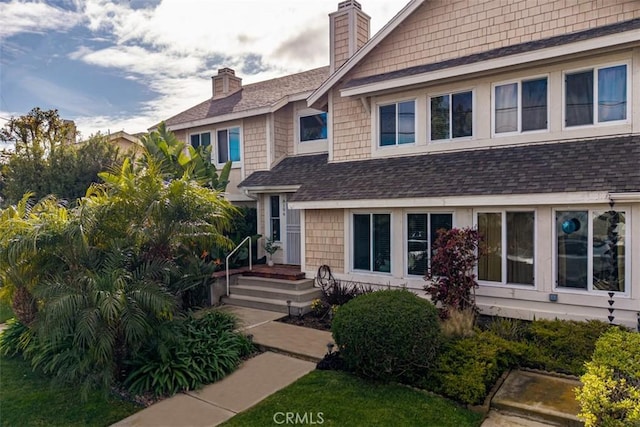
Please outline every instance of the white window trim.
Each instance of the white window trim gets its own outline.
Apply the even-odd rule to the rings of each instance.
[[[307,109],[298,110],[295,115],[294,124],[294,128],[295,138],[296,144],[300,144],[305,145],[317,143],[326,143],[328,140],[328,119],[329,113],[324,111],[310,108],[305,108]],[[313,140],[303,141],[300,140],[300,121],[302,117],[307,117],[323,113],[327,115],[327,138]]]
[[[223,167],[225,163],[219,163],[218,140],[218,132],[235,128],[239,128],[239,139],[240,161],[232,161],[232,169],[241,168],[243,164],[244,158],[244,152],[243,148],[244,144],[243,137],[243,128],[241,124],[233,124],[227,126],[215,128],[212,132],[215,136],[212,140],[212,144],[216,145],[212,148],[213,164],[218,168]],[[229,150],[228,144],[227,140],[227,149]]]
[[[402,237],[403,243],[403,263],[404,277],[408,279],[415,279],[425,277],[420,275],[409,274],[408,269],[408,242],[406,237],[408,233],[408,220],[407,216],[411,214],[424,214],[428,215],[428,219],[427,230],[430,230],[431,218],[431,214],[450,214],[452,217],[452,228],[456,228],[456,219],[455,212],[450,210],[445,211],[441,211],[430,209],[412,209],[410,210],[406,210],[402,213],[403,217]],[[431,257],[430,248],[432,243],[432,236],[428,236],[429,257],[428,264],[430,264]]]
[[[565,70],[562,73],[562,131],[598,127],[612,126],[631,123],[631,104],[633,103],[632,94],[632,81],[633,73],[631,60],[621,61],[603,63],[591,66]],[[598,122],[598,105],[599,101],[598,86],[598,74],[600,69],[613,67],[621,65],[626,65],[626,75],[627,79],[626,90],[626,119],[602,122]],[[572,74],[590,70],[594,71],[593,104],[593,123],[584,125],[570,126],[566,126],[566,76]]]
[[[353,274],[365,275],[384,276],[393,277],[394,271],[394,228],[394,215],[392,211],[386,210],[352,210],[348,212],[349,218],[349,266],[348,270]],[[375,214],[384,214],[389,215],[390,225],[390,272],[381,272],[372,270],[360,270],[354,268],[354,215],[369,215],[370,217]],[[373,261],[372,250],[372,245],[370,245],[370,260]],[[370,236],[372,240],[373,227],[370,228]]]
[[[540,75],[529,76],[525,78],[521,78],[508,80],[497,82],[491,84],[491,134],[492,138],[497,138],[522,134],[548,133],[550,128],[550,77],[547,73]],[[547,91],[546,95],[547,107],[547,116],[546,121],[547,125],[545,129],[540,129],[525,131],[522,130],[522,83],[530,81],[538,80],[546,77],[547,81]],[[517,131],[497,133],[495,129],[495,121],[496,117],[495,110],[495,104],[496,100],[495,91],[498,86],[507,85],[517,83]]]
[[[605,212],[611,209],[606,207],[596,208],[578,207],[570,206],[572,207],[554,208],[552,212],[552,274],[553,291],[557,293],[561,293],[594,296],[608,296],[608,291],[593,289],[593,212]],[[558,286],[557,280],[558,276],[557,229],[556,217],[558,212],[564,211],[587,211],[588,218],[587,275],[587,289],[563,287]],[[625,292],[616,292],[614,298],[619,297],[631,298],[631,292],[632,282],[630,278],[633,273],[631,270],[632,248],[633,242],[631,242],[631,226],[632,216],[631,206],[614,206],[613,210],[625,213],[625,233],[624,237],[625,241]]]
[[[538,290],[538,282],[537,277],[539,244],[537,244],[538,240],[538,214],[537,209],[532,208],[498,209],[482,208],[473,211],[474,228],[478,230],[478,214],[483,213],[501,213],[501,245],[502,249],[501,270],[502,282],[497,282],[478,279],[478,283],[483,286],[505,288],[514,288],[526,290]],[[533,262],[533,284],[527,284],[511,283],[507,282],[507,259],[506,255],[507,247],[507,227],[506,212],[534,212],[534,220],[533,241],[534,245]],[[476,264],[475,270],[476,278],[478,275],[478,267]]]
[[[435,144],[439,144],[461,141],[473,140],[476,135],[476,103],[477,99],[476,95],[475,88],[467,88],[469,89],[464,89],[446,92],[430,94],[427,95],[427,105],[426,126],[427,130],[426,137],[428,143]],[[472,132],[471,136],[465,137],[452,137],[451,96],[457,94],[465,93],[470,91],[472,94]],[[431,99],[440,96],[449,96],[450,100],[450,137],[443,139],[431,139]]]
[[[273,217],[271,215],[271,197],[275,196],[279,197],[279,204],[280,234],[280,240],[274,241],[274,243],[278,243],[281,247],[283,243],[283,224],[286,219],[283,210],[284,205],[286,202],[283,197],[283,194],[279,193],[266,193],[265,196],[265,213],[266,211],[265,220],[266,218],[265,230],[267,230],[267,238],[271,238],[273,234],[272,226],[271,221]]]
[[[418,132],[419,112],[417,98],[415,95],[410,97],[402,98],[381,102],[375,103],[375,111],[376,119],[374,137],[376,150],[394,150],[403,147],[418,146]],[[398,104],[408,102],[413,100],[414,106],[414,141],[411,143],[398,144]],[[395,145],[380,146],[380,128],[381,124],[380,111],[380,107],[388,106],[391,105],[396,105],[396,132]]]
[[[213,131],[209,130],[204,130],[202,131],[189,133],[188,135],[188,139],[187,143],[188,145],[193,147],[191,143],[191,137],[195,135],[199,136],[203,134],[209,133],[210,135],[210,144],[212,152],[213,152],[213,146],[212,148],[213,141],[214,139],[212,135]]]

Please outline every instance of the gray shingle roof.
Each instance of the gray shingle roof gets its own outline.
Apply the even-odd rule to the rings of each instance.
[[[301,185],[291,201],[324,201],[486,195],[530,194],[587,191],[627,192],[640,191],[640,135],[621,137],[509,147],[336,163],[327,163],[327,154],[286,158],[271,171],[256,172],[242,182],[241,186],[246,188],[268,186]]]
[[[302,93],[314,90],[330,75],[328,66],[269,80],[246,85],[239,91],[227,97],[214,100],[209,99],[170,118],[165,121],[167,126],[173,126],[194,121],[233,113],[248,112],[255,109],[271,106],[286,96]]]
[[[410,76],[483,61],[537,50],[545,48],[553,47],[632,30],[640,28],[640,18],[625,21],[577,32],[552,37],[494,49],[487,51],[434,63],[411,67],[391,72],[354,79],[345,83],[344,88],[354,87]]]

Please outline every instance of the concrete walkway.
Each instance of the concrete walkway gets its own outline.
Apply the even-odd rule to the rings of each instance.
[[[246,361],[234,372],[220,381],[193,392],[182,393],[159,402],[113,425],[120,427],[130,426],[145,427],[201,427],[218,425],[235,415],[253,406],[268,396],[285,387],[315,369],[316,362],[322,359],[327,350],[327,344],[332,340],[331,333],[285,324],[274,320],[282,317],[282,313],[276,313],[248,308],[226,306],[221,309],[234,313],[240,320],[240,329],[253,336],[254,343],[263,349],[271,349],[278,352],[268,351]]]

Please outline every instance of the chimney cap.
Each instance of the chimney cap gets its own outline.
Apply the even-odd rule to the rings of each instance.
[[[362,10],[361,4],[358,1],[354,0],[347,0],[340,2],[338,5],[338,10],[339,10],[350,7],[354,7],[360,10]]]
[[[218,75],[224,75],[226,74],[235,76],[235,72],[233,69],[226,67],[218,69]]]

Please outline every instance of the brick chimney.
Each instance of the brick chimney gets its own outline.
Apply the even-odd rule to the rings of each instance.
[[[218,69],[218,74],[212,77],[212,98],[215,99],[223,98],[232,94],[238,91],[242,88],[242,79],[235,76],[235,72],[233,69],[225,68]]]
[[[338,10],[329,15],[330,21],[330,72],[332,73],[342,65],[359,49],[369,40],[370,34],[370,17],[362,11],[360,3],[355,0],[346,0],[338,3]]]

